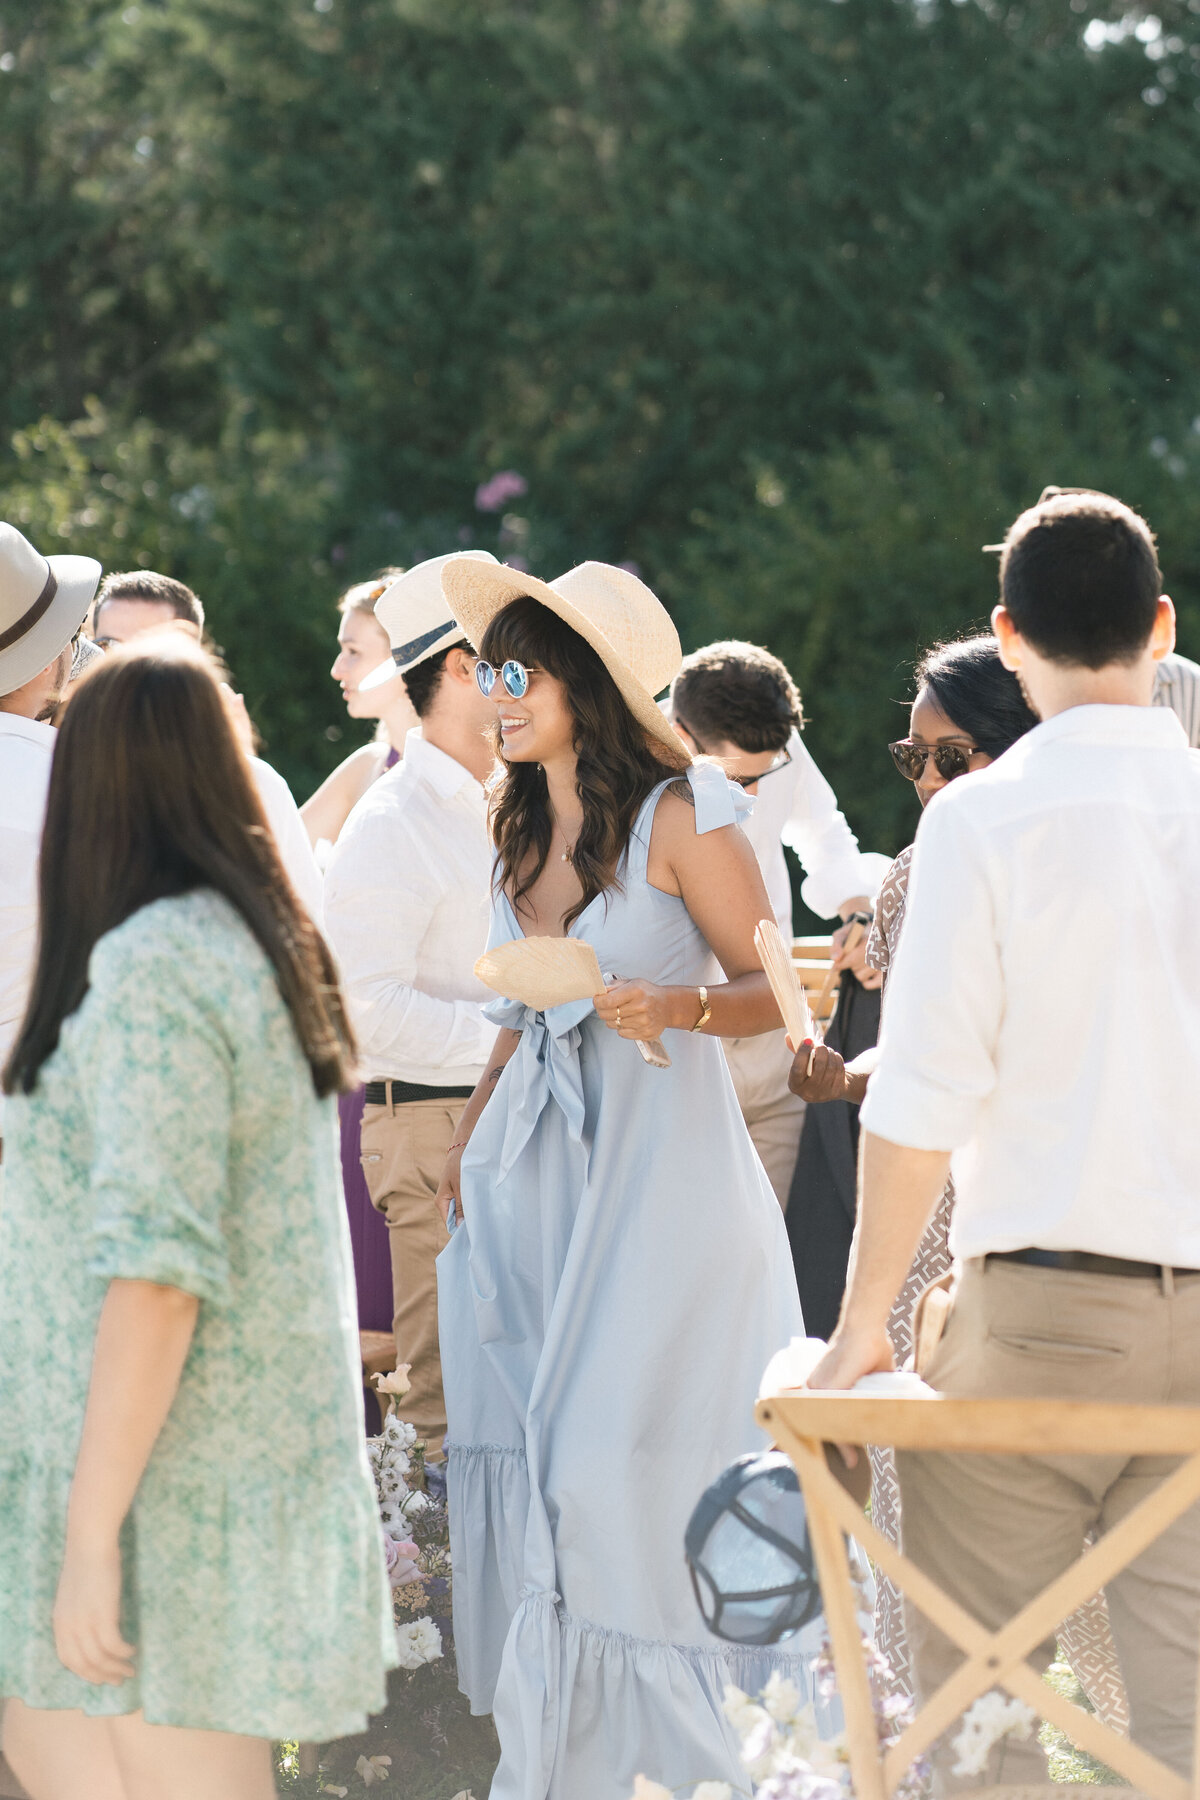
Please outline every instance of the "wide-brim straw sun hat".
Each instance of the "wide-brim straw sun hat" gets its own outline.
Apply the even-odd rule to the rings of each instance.
[[[605,563],[587,560],[549,583],[502,564],[487,565],[463,556],[447,559],[440,576],[447,602],[470,642],[478,648],[491,621],[516,599],[532,598],[556,614],[596,651],[637,722],[683,766],[692,756],[656,703],[655,696],[667,688],[683,662],[679,635],[665,607],[633,572]]]
[[[495,565],[497,559],[488,551],[472,550],[441,555],[415,565],[390,583],[375,603],[374,614],[389,636],[392,660],[383,663],[359,683],[358,692],[368,691],[384,684],[398,672],[403,673],[454,644],[464,642],[464,632],[458,621],[452,616],[442,588],[441,571],[454,557]]]
[[[75,555],[42,556],[14,525],[0,522],[0,695],[14,693],[52,663],[67,647],[84,620],[99,583],[102,566],[93,558]]]

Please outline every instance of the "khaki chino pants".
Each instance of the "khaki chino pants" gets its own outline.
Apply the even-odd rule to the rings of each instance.
[[[953,1397],[1031,1397],[1159,1404],[1200,1404],[1200,1276],[1172,1280],[1084,1274],[981,1259],[962,1266],[949,1321],[924,1375],[934,1388]],[[904,1551],[984,1625],[997,1629],[1079,1556],[1089,1529],[1103,1533],[1119,1521],[1178,1464],[1178,1458],[1105,1456],[1018,1458],[898,1452]],[[1190,1772],[1196,1703],[1198,1642],[1200,1638],[1200,1505],[1189,1510],[1106,1588],[1112,1631],[1129,1698],[1133,1739],[1185,1775]],[[927,1699],[963,1657],[913,1605],[906,1608],[920,1696]],[[1047,1779],[1043,1755],[1032,1737],[1027,1744],[1008,1739],[994,1755],[986,1780],[1037,1784]],[[954,1753],[944,1748],[934,1758],[942,1789],[982,1783],[950,1774]],[[1041,1670],[1052,1660],[1054,1645],[1048,1641],[1030,1661]]]
[[[783,1031],[779,1030],[755,1036],[722,1040],[738,1103],[750,1136],[781,1206],[786,1211],[797,1159],[806,1103],[789,1091],[788,1078],[793,1060]]]
[[[438,1335],[436,1258],[448,1240],[446,1221],[434,1200],[465,1101],[422,1100],[364,1107],[361,1131],[362,1165],[371,1200],[387,1221],[392,1272],[397,1361],[410,1363],[411,1390],[398,1409],[426,1443],[429,1459],[440,1459],[446,1424]]]

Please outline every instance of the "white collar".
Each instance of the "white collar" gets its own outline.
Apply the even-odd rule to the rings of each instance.
[[[1030,744],[1062,739],[1083,742],[1167,748],[1188,748],[1187,735],[1175,712],[1161,706],[1145,705],[1088,704],[1069,708],[1036,726],[1027,736]]]
[[[47,723],[27,718],[23,715],[0,711],[0,736],[21,738],[38,745],[53,753],[57,735],[56,729]]]
[[[453,797],[469,784],[473,797],[484,798],[484,787],[462,764],[439,748],[426,742],[419,726],[411,729],[405,737],[402,767],[426,783],[442,798],[448,799]]]

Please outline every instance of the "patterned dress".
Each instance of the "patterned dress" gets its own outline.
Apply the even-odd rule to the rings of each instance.
[[[36,1707],[114,1716],[142,1708],[149,1722],[283,1739],[324,1740],[359,1731],[385,1701],[384,1673],[396,1660],[377,1506],[366,1459],[348,1234],[337,1178],[334,1103],[319,1100],[269,962],[238,913],[209,889],[147,905],[101,939],[90,958],[89,989],[29,1096],[11,1097],[6,1112],[4,1202],[0,1233],[0,1692]],[[167,1284],[199,1297],[198,1321],[179,1387],[122,1531],[122,1627],[136,1649],[136,1675],[119,1686],[92,1686],[69,1672],[56,1657],[51,1622],[98,1317],[111,1279]],[[47,1430],[45,1396],[53,1383],[57,1423]]]
[[[1129,1733],[1128,1703],[1112,1637],[1104,1593],[1084,1604],[1060,1627],[1059,1640],[1073,1670],[1098,1713],[1113,1729]],[[893,1307],[888,1326],[899,1367],[907,1362],[913,1350],[912,1311],[922,1292],[952,1267],[948,1238],[954,1195],[949,1182],[923,1237],[907,1279]],[[909,846],[895,858],[881,888],[867,953],[869,963],[884,974],[885,989],[900,940],[906,910],[909,873],[914,846]],[[876,1637],[879,1648],[890,1664],[899,1688],[911,1694],[913,1679],[901,1594],[886,1574],[876,1571]],[[900,1492],[892,1449],[872,1447],[872,1521],[886,1538],[901,1546]]]

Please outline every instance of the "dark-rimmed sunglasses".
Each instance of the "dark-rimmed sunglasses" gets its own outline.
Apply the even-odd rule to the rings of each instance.
[[[978,751],[978,745],[963,746],[955,744],[919,745],[908,739],[891,742],[888,747],[896,767],[902,776],[915,783],[923,776],[928,759],[932,757],[936,770],[943,780],[948,782],[968,772],[970,767],[970,757]]]
[[[528,690],[530,674],[538,671],[529,669],[517,660],[506,660],[498,672],[489,662],[479,659],[475,665],[475,675],[478,687],[484,697],[491,697],[498,679],[500,680],[506,693],[513,699],[523,698]]]
[[[793,760],[788,750],[785,746],[767,769],[756,775],[732,775],[726,771],[727,779],[746,790],[760,781],[790,765]],[[690,737],[701,755],[712,755],[710,751],[706,749],[691,726],[676,715],[675,721]]]
[[[727,775],[728,779],[746,790],[773,774],[778,772],[790,765],[793,759],[785,747],[778,754],[775,760],[767,769],[756,775]]]

